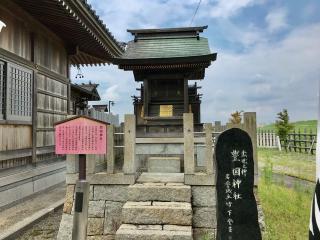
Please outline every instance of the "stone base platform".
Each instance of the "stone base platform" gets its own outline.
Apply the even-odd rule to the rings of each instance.
[[[123,224],[119,229],[116,236],[115,240],[137,240],[135,239],[143,240],[149,240],[151,239],[156,240],[192,240],[192,233],[191,226],[164,225],[139,225]]]
[[[133,176],[120,173],[114,174],[100,173],[89,175],[88,178],[91,182],[89,199],[87,239],[128,240],[134,239],[149,240],[191,240],[215,239],[216,219],[216,193],[212,178],[214,174],[195,174],[191,176],[180,173],[152,173],[144,172],[136,180]],[[74,200],[74,186],[73,181],[69,181],[64,211],[57,240],[71,240]]]
[[[182,173],[147,173],[143,172],[137,180],[137,183],[184,183],[184,174]]]
[[[180,173],[181,171],[180,163],[181,161],[179,157],[149,157],[147,160],[148,172],[165,173]]]

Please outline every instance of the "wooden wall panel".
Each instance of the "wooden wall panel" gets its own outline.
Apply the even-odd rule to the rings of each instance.
[[[18,57],[11,59],[11,55],[3,51],[6,57],[6,61],[33,67],[36,81],[34,92],[36,99],[36,126],[34,134],[36,138],[36,147],[54,146],[54,131],[53,126],[55,122],[65,119],[67,112],[68,82],[67,77],[68,64],[65,44],[55,33],[51,31],[10,0],[1,0],[0,9],[0,20],[4,22],[7,26],[2,29],[0,36],[0,48],[4,49],[21,57],[28,61],[27,63]],[[32,126],[20,125],[12,125],[11,122],[4,122],[0,127],[0,151],[28,148],[32,148]],[[31,58],[33,52],[31,48],[32,42],[32,37],[34,37],[34,59]],[[35,63],[40,66],[34,66]]]
[[[2,29],[0,36],[0,48],[2,48],[28,60],[31,60],[31,33],[35,34],[35,48],[37,49],[35,57],[37,64],[46,68],[65,77],[67,76],[67,52],[61,39],[56,36],[56,35],[43,25],[17,6],[12,3],[6,3],[0,6],[0,20],[6,24],[6,27]]]
[[[37,147],[42,147],[54,145],[54,123],[62,120],[66,118],[67,110],[67,84],[53,79],[38,73],[37,78],[37,85],[38,89],[37,100],[37,106],[38,110],[37,117]],[[41,110],[52,111],[59,113],[41,112]]]
[[[41,74],[38,74],[37,77],[37,85],[38,89],[44,91],[58,95],[62,97],[67,97],[67,84],[65,83],[60,82],[48,77]]]
[[[40,93],[38,93],[38,101],[37,105],[38,109],[46,110],[50,110],[60,112],[67,112],[67,100],[47,95]]]
[[[32,146],[32,130],[31,126],[21,125],[0,125],[0,151],[13,150],[18,149],[31,148]]]
[[[57,122],[64,120],[66,117],[65,115],[55,114],[45,113],[39,112],[37,116],[37,128],[52,128],[54,127],[54,123]]]
[[[55,41],[53,41],[46,36],[42,35],[38,35],[37,38],[36,44],[37,48],[37,54],[36,58],[37,60],[37,64],[45,67],[52,71],[60,74],[64,76],[67,76],[67,67],[66,69],[67,61],[67,54],[65,49],[63,45],[60,44]]]
[[[37,147],[53,146],[54,144],[54,131],[52,130],[48,131],[48,130],[46,131],[38,131],[37,134]]]
[[[16,18],[14,14],[0,6],[0,20],[6,24],[6,27],[2,29],[0,36],[0,47],[28,60],[31,60],[31,44],[30,31],[25,27],[26,23]]]

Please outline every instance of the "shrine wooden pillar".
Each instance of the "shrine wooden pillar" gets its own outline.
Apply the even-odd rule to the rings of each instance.
[[[144,93],[143,100],[144,116],[148,116],[149,115],[148,113],[149,97],[149,84],[147,79],[144,79],[144,88],[143,95]]]
[[[188,113],[189,111],[189,101],[188,86],[188,79],[185,78],[184,81],[184,113]]]

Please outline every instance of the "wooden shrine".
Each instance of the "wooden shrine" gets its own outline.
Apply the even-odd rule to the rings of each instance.
[[[130,41],[125,52],[121,58],[114,60],[121,70],[133,71],[135,81],[141,82],[141,87],[137,89],[141,94],[138,96],[133,96],[134,107],[134,111],[137,121],[137,125],[182,125],[182,121],[183,113],[194,112],[194,124],[200,124],[200,112],[201,96],[198,92],[199,87],[196,83],[192,85],[189,84],[190,80],[204,80],[205,70],[212,62],[216,60],[216,53],[211,53],[209,47],[207,39],[199,36],[208,26],[201,27],[171,28],[161,29],[150,29],[128,30],[134,37],[134,40]]]

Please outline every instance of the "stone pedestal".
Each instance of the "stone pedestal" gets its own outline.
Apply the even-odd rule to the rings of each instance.
[[[176,157],[149,157],[147,161],[148,171],[149,172],[169,173],[180,173],[180,158]]]

